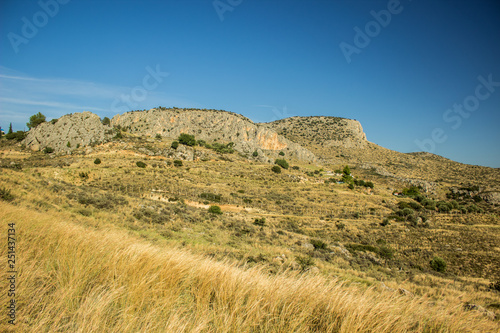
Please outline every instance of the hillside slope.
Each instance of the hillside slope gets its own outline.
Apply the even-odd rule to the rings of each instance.
[[[322,163],[334,166],[350,165],[364,170],[359,172],[397,179],[409,182],[429,188],[433,188],[437,184],[448,186],[475,184],[482,187],[482,192],[493,192],[498,193],[500,189],[500,169],[464,164],[450,160],[440,156],[428,153],[401,153],[380,146],[367,140],[360,123],[358,121],[334,117],[293,117],[265,124],[290,140],[296,142],[309,149],[320,158]],[[492,198],[495,204],[500,204],[497,199]]]

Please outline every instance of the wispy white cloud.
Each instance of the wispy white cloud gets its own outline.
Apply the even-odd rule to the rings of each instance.
[[[20,99],[0,97],[0,102],[4,102],[6,103],[26,105],[41,106],[57,108],[69,109],[74,110],[81,110],[83,106],[77,105],[73,105],[68,103],[64,103],[45,101],[26,100]],[[83,109],[87,111],[108,111],[107,109],[99,108],[84,106]]]
[[[57,118],[65,114],[72,112],[92,111],[104,116],[112,116],[117,113],[113,106],[122,95],[131,93],[133,87],[104,84],[86,81],[63,78],[42,78],[30,76],[8,68],[0,66],[0,121],[18,122],[18,119],[27,119],[36,112],[43,112],[48,119]],[[137,110],[161,105],[165,106],[184,105],[196,107],[197,103],[167,94],[164,90],[167,87],[160,87],[153,91],[148,91],[147,99],[137,104]],[[25,123],[19,123],[18,126],[22,128]]]

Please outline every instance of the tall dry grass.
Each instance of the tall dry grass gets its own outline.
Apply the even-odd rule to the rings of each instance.
[[[88,228],[68,219],[65,213],[39,213],[23,208],[0,202],[1,239],[6,240],[8,222],[16,222],[17,236],[18,274],[17,297],[18,309],[15,329],[8,325],[5,307],[7,303],[6,279],[2,277],[0,299],[2,305],[0,330],[22,332],[498,332],[499,325],[476,312],[465,311],[459,303],[441,307],[436,306],[428,299],[348,286],[339,281],[332,281],[320,276],[291,273],[269,276],[260,268],[242,269],[226,263],[213,261],[176,248],[168,249],[157,247],[119,230],[108,228]],[[2,268],[6,266],[7,244],[0,246]]]

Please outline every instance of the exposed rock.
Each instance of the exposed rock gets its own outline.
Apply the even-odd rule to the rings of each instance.
[[[408,296],[413,297],[414,295],[414,294],[407,290],[402,288],[398,288],[398,293],[403,296]]]
[[[381,260],[374,255],[374,254],[367,252],[365,253],[361,253],[361,257],[366,259],[373,263],[373,264],[380,265],[382,264]]]
[[[427,181],[420,179],[416,179],[401,177],[389,172],[382,167],[373,165],[366,163],[364,163],[359,166],[364,169],[370,169],[374,172],[380,175],[387,177],[391,177],[408,184],[408,186],[416,186],[422,188],[423,192],[432,194],[436,194],[436,190],[438,186],[435,182]]]
[[[312,244],[308,242],[304,242],[301,244],[304,249],[309,250],[314,250],[314,248],[313,244]]]
[[[344,247],[340,245],[338,246],[330,246],[331,251],[330,254],[336,255],[340,255],[348,259],[350,259],[352,256],[350,252]]]
[[[113,135],[105,133],[111,129],[107,126],[102,125],[100,118],[94,114],[86,111],[86,112],[70,114],[63,116],[56,121],[45,122],[30,130],[23,142],[27,147],[33,150],[40,150],[46,147],[53,148],[55,152],[63,152],[68,153],[78,145],[84,147],[96,143],[104,142]]]
[[[465,309],[471,311],[477,311],[481,313],[487,317],[492,320],[495,320],[496,318],[496,317],[495,313],[492,312],[479,305],[478,305],[471,303],[466,303],[464,306]]]
[[[260,152],[258,158],[268,161],[278,157],[278,153],[283,151],[286,157],[309,161],[317,160],[313,153],[298,144],[288,140],[271,129],[254,123],[246,117],[230,112],[210,110],[153,109],[148,111],[138,111],[128,112],[122,115],[117,115],[111,120],[112,126],[120,126],[133,134],[141,134],[151,136],[159,134],[165,137],[176,138],[182,133],[191,134],[195,136],[197,140],[204,140],[208,142],[214,142],[225,143],[234,142],[234,149],[249,156],[255,151]]]
[[[275,121],[264,125],[275,130],[280,134],[292,140],[303,144],[306,142],[314,142],[324,147],[364,148],[367,142],[366,136],[360,123],[356,120],[348,119],[337,117],[313,116],[315,117],[292,117]]]
[[[320,272],[319,268],[315,266],[312,267],[310,267],[310,268],[306,270],[309,272],[313,274],[319,274]]]

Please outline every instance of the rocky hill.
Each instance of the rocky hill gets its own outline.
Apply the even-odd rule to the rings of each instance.
[[[110,127],[103,125],[99,116],[90,112],[85,112],[65,115],[58,119],[43,123],[30,130],[23,142],[27,147],[35,151],[41,150],[47,147],[51,148],[56,152],[68,153],[73,149],[79,147],[83,147],[111,139],[113,132]]]
[[[264,162],[271,161],[278,157],[280,152],[284,152],[288,158],[311,162],[316,160],[316,156],[310,151],[278,134],[271,128],[254,123],[247,118],[231,112],[211,110],[179,109],[170,109],[160,108],[147,111],[134,111],[112,117],[111,126],[103,125],[99,117],[91,112],[76,113],[67,115],[49,122],[43,123],[29,131],[27,136],[23,143],[31,149],[36,151],[49,147],[58,153],[69,153],[76,148],[108,141],[116,135],[114,128],[118,128],[132,135],[155,137],[157,135],[174,140],[182,133],[195,135],[196,139],[208,142],[228,143],[233,141],[235,150],[246,155],[250,155],[257,150],[260,161]]]
[[[139,134],[153,137],[159,134],[163,137],[176,138],[182,133],[195,135],[196,139],[211,142],[228,143],[233,141],[235,150],[245,154],[252,154],[255,150],[261,155],[266,155],[272,159],[278,157],[278,153],[282,151],[289,157],[306,161],[313,161],[317,158],[312,152],[276,133],[273,129],[254,123],[246,117],[226,111],[185,109],[166,109],[162,108],[145,111],[136,111],[128,112],[122,115],[116,115],[111,121],[112,125],[123,129],[132,134]]]
[[[297,142],[304,146],[312,144],[318,145],[324,148],[336,148],[340,147],[347,148],[365,148],[367,143],[366,136],[360,123],[356,120],[337,117],[312,116],[310,117],[293,117],[279,120],[265,124],[290,140]]]
[[[321,164],[337,166],[348,165],[357,169],[356,174],[361,172],[368,176],[374,176],[401,181],[407,184],[419,186],[432,193],[440,185],[450,186],[460,184],[477,184],[482,186],[481,196],[495,204],[500,204],[498,198],[500,173],[499,169],[464,164],[453,161],[440,156],[424,152],[414,153],[402,153],[385,148],[368,141],[360,123],[355,120],[333,117],[293,117],[268,123],[263,125],[273,129],[279,134],[290,140],[298,143],[312,151],[319,159]]]

